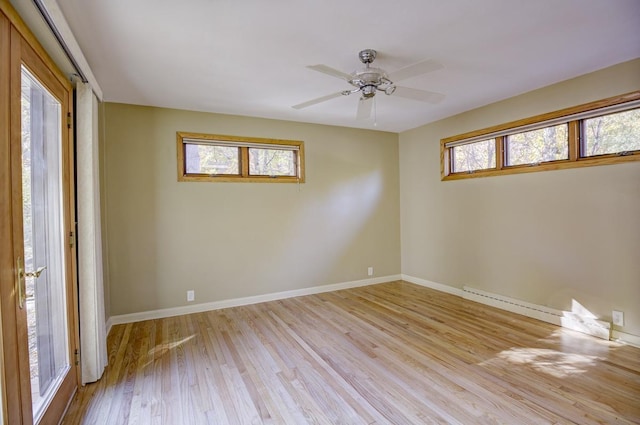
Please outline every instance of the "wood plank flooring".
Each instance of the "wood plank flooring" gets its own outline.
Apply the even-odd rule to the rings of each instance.
[[[62,424],[520,424],[640,424],[640,349],[598,339],[401,281],[353,289],[151,321],[114,326],[108,338],[109,365],[102,380],[79,390]]]

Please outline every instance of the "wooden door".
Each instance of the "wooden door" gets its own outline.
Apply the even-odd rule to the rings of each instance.
[[[2,247],[0,285],[4,381],[2,390],[7,423],[57,423],[78,386],[77,345],[77,309],[75,279],[73,160],[71,117],[71,86],[60,74],[12,10],[2,1],[0,60],[1,121],[9,124],[2,131],[2,162],[0,173],[2,180]]]

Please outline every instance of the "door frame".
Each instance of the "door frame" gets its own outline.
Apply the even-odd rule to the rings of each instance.
[[[0,0],[0,100],[0,159],[0,193],[2,197],[0,204],[0,271],[0,309],[1,329],[0,342],[2,346],[0,376],[2,387],[2,407],[4,420],[10,423],[31,424],[32,419],[28,347],[18,341],[26,341],[27,330],[24,310],[19,310],[16,286],[18,257],[23,256],[22,233],[22,206],[20,197],[11,194],[21,192],[21,177],[16,170],[12,170],[12,163],[21,163],[21,97],[20,92],[21,66],[23,62],[47,89],[61,97],[62,159],[64,226],[65,235],[72,243],[66,245],[65,260],[65,273],[67,280],[67,312],[69,324],[69,358],[73,379],[66,381],[64,390],[73,393],[80,384],[78,314],[77,275],[75,232],[75,205],[73,132],[71,114],[73,106],[73,88],[70,82],[60,71],[7,0]],[[65,411],[69,400],[46,411],[40,423],[56,423]]]

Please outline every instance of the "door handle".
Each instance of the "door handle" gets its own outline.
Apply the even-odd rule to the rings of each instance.
[[[36,271],[30,272],[25,272],[24,269],[21,257],[18,257],[16,264],[18,273],[17,280],[19,304],[19,308],[23,310],[26,297],[26,288],[25,277],[32,277],[37,279],[43,272],[46,268],[46,266],[39,267]]]
[[[41,266],[43,267],[39,267],[36,271],[32,272],[25,272],[24,275],[26,277],[31,277],[38,278],[46,268],[46,266]]]

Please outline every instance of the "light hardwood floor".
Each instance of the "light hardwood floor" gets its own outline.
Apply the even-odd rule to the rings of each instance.
[[[108,337],[109,365],[102,380],[80,389],[62,423],[111,424],[424,424],[547,424],[551,423],[608,424],[640,423],[640,349],[605,341],[404,282],[392,282],[373,286],[157,320],[115,326]]]

